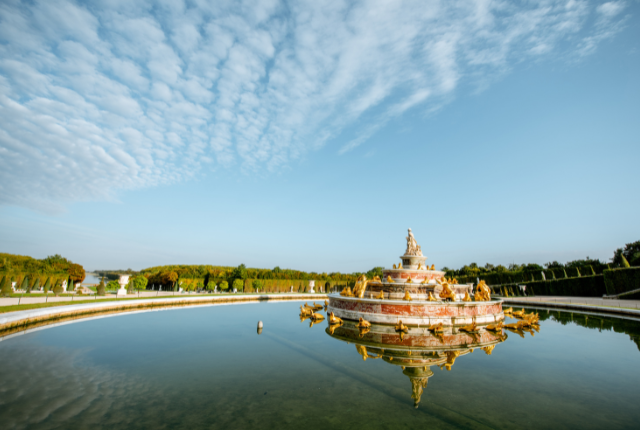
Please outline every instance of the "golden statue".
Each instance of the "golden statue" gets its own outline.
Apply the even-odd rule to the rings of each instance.
[[[371,323],[365,320],[361,317],[359,319],[358,328],[364,329],[365,328],[369,328],[371,327]]]
[[[407,289],[403,298],[403,300],[408,301],[412,301],[411,295],[410,294],[408,290]]]
[[[397,267],[397,269],[403,269],[402,265],[400,262]]]
[[[514,311],[511,313],[514,317],[518,318],[522,318],[525,312],[524,308],[520,311]]]
[[[336,328],[340,326],[341,325],[330,325],[328,329],[329,330],[329,334],[332,335],[333,335]]]
[[[456,300],[455,295],[448,282],[444,281],[445,282],[438,282],[440,283],[442,287],[442,291],[440,292],[439,297],[444,300],[449,300],[454,301]]]
[[[313,312],[309,309],[302,306],[300,306],[301,311],[300,312],[300,316],[302,317],[307,316],[311,316],[311,315]]]
[[[380,276],[376,276],[378,275],[374,276],[372,280],[370,281],[372,282],[376,282],[380,283],[382,282]]]
[[[341,295],[345,297],[354,297],[353,293],[351,291],[350,287],[346,286],[340,294]]]
[[[482,349],[487,355],[491,355],[493,350],[494,349],[496,345],[495,344],[493,345],[487,346],[482,348]]]
[[[365,334],[366,334],[371,330],[370,327],[366,327],[368,328],[360,328],[359,331],[359,338],[363,338]]]
[[[484,280],[483,280],[478,283],[478,284],[475,295],[475,301],[489,301],[491,300],[490,295],[491,290],[490,289],[486,284]]]
[[[447,358],[447,360],[445,364],[439,366],[441,370],[444,366],[448,372],[449,371],[450,371],[455,362],[456,358],[460,355],[460,351],[448,351],[446,352]]]
[[[393,264],[393,269],[396,269],[396,264]]]
[[[355,297],[362,298],[364,297],[364,293],[365,291],[369,281],[367,279],[366,275],[362,274],[364,275],[359,276],[353,289],[353,296]]]
[[[314,322],[324,320],[324,316],[322,314],[316,313],[312,313],[311,316],[311,318]]]
[[[400,340],[403,341],[404,339],[405,332],[401,331],[399,333]]]
[[[430,269],[430,270],[434,271],[432,270],[435,270],[435,265],[433,264]]]
[[[319,304],[315,304],[315,301],[312,308],[315,310],[313,311],[318,311],[323,309],[323,305]]]
[[[414,407],[417,409],[420,402],[421,396],[423,393],[424,388],[426,388],[428,382],[428,378],[426,377],[424,378],[410,378],[412,385],[412,395],[411,397],[414,401]]]
[[[413,281],[411,277],[412,276],[409,276],[406,282],[407,283],[412,283]]]
[[[335,316],[333,312],[330,312],[329,317],[329,324],[332,325],[339,325],[343,324],[343,320],[340,318]]]
[[[497,324],[490,324],[486,326],[486,330],[496,332],[502,332],[503,324],[502,322],[498,322]]]
[[[388,276],[386,281],[389,283],[394,283],[394,280],[389,276]]]
[[[369,357],[365,346],[356,344],[356,349],[358,353],[362,356],[364,362]]]
[[[395,329],[395,331],[398,332],[408,332],[408,327],[403,324],[401,320],[396,324]]]
[[[463,299],[462,300],[462,301],[467,302],[471,302],[472,300],[468,292],[469,291],[465,292],[465,295]]]
[[[512,314],[513,310],[513,308],[509,308],[505,310],[503,310],[503,312],[504,314],[510,316]]]
[[[427,277],[425,277],[425,279],[419,284],[426,284],[428,281]]]
[[[475,333],[479,332],[479,329],[477,327],[476,322],[473,322],[472,324],[464,326],[459,328],[459,331],[463,331],[469,333]]]
[[[418,263],[418,265],[417,270],[421,270],[422,265],[420,264],[422,263]]]
[[[428,328],[429,331],[436,333],[442,333],[443,331],[443,323],[441,322],[439,323],[430,325]]]
[[[379,296],[374,297],[377,299],[383,300],[384,298],[384,292],[382,291],[380,291],[378,295]]]
[[[429,290],[428,295],[427,301],[437,301],[437,300],[433,295],[431,291],[430,292]]]

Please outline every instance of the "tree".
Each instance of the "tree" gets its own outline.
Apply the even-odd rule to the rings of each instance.
[[[35,281],[33,285],[32,290],[38,291],[40,287],[40,279],[36,277]]]
[[[47,277],[46,281],[43,288],[44,292],[47,293],[50,291],[51,287],[51,277]]]
[[[252,281],[252,286],[255,291],[258,292],[262,289],[263,289],[264,285],[262,281],[258,279],[256,279]]]
[[[6,297],[10,296],[12,292],[11,287],[11,279],[10,275],[5,275],[0,283],[0,296],[2,296]]]
[[[131,291],[132,290],[136,290],[138,291],[146,289],[146,288],[148,284],[148,280],[145,276],[141,275],[132,278],[129,283]]]
[[[26,292],[30,292],[29,289],[29,281],[28,276],[25,275],[24,280],[23,278],[22,284],[20,288],[21,289]]]
[[[383,267],[382,267],[377,266],[373,268],[366,273],[367,278],[370,279],[375,278],[373,277],[378,276],[382,278],[383,274]]]
[[[543,265],[548,269],[552,270],[553,269],[563,269],[564,267],[565,266],[556,261],[552,261],[554,262],[548,262]]]
[[[96,291],[97,295],[101,296],[105,296],[106,292],[106,287],[104,281],[104,277],[103,277],[97,287]]]
[[[239,292],[243,291],[244,281],[243,283],[242,279],[235,279],[232,285],[233,289],[235,289]]]
[[[227,290],[229,287],[229,285],[227,281],[225,280],[220,282],[219,286],[221,290]]]
[[[107,290],[111,291],[115,290],[116,292],[120,287],[120,286],[118,282],[114,280],[112,280],[107,283],[106,288]]]
[[[84,269],[82,265],[72,263],[67,270],[70,278],[76,283],[80,283],[84,281],[86,274]]]
[[[626,244],[624,249],[620,248],[615,251],[613,256],[612,263],[617,267],[625,267],[623,262],[623,258],[628,262],[626,263],[635,266],[640,265],[640,240],[632,243]]]
[[[70,277],[67,284],[67,291],[74,291],[75,287],[75,283],[74,282]]]
[[[631,267],[628,261],[625,257],[623,253],[621,256],[622,262],[622,266],[623,268],[627,268]]]
[[[234,269],[232,276],[232,278],[236,279],[240,279],[244,280],[247,279],[247,270],[245,265],[244,264],[240,264],[237,268]]]
[[[53,289],[53,291],[56,297],[65,290],[63,289],[62,284],[63,280],[58,280],[60,281],[57,281]]]

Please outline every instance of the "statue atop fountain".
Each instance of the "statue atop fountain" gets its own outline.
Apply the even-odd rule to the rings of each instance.
[[[412,256],[418,256],[422,257],[423,256],[420,245],[418,245],[412,232],[411,228],[409,228],[408,231],[408,236],[406,237],[407,241],[407,248],[405,252],[405,255]]]

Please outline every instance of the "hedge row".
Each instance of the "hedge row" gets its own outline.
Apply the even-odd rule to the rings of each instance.
[[[6,279],[9,284],[15,281],[15,289],[24,289],[28,292],[34,289],[38,289],[43,288],[45,292],[52,290],[56,285],[60,285],[65,281],[67,281],[67,286],[69,290],[71,287],[68,274],[53,275],[47,274],[21,273],[4,273],[0,273],[0,280]]]
[[[607,294],[614,295],[633,290],[640,289],[640,267],[632,267],[628,268],[620,268],[605,270],[604,274],[604,278]],[[640,293],[635,294],[623,297],[623,298],[630,299],[639,297]]]
[[[557,279],[561,279],[594,275],[601,274],[608,268],[604,265],[596,265],[596,267],[590,266],[579,268],[549,269],[533,271],[523,271],[513,272],[509,271],[501,272],[495,272],[479,275],[461,276],[457,277],[460,284],[470,283],[476,283],[478,278],[485,281],[489,285],[499,285],[517,283],[522,283]],[[542,274],[544,271],[544,278]]]
[[[559,279],[543,281],[527,282],[522,284],[527,286],[526,291],[527,295],[542,295],[563,296],[602,297],[606,292],[605,284],[603,275],[594,275],[590,276],[584,276],[573,278]],[[508,295],[521,295],[516,283],[515,285],[505,285],[501,287],[495,286],[493,291],[501,293],[505,287],[511,288]]]

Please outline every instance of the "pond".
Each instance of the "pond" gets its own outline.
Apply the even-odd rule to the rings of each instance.
[[[454,347],[414,331],[401,339],[387,327],[376,327],[362,336],[348,324],[330,333],[326,320],[312,326],[298,317],[300,302],[260,303],[206,306],[117,315],[66,324],[4,338],[0,345],[0,427],[5,428],[139,428],[143,429],[184,428],[343,428],[348,429],[487,428],[637,428],[640,416],[640,322],[601,316],[541,310],[539,332],[506,332],[502,338],[475,338]],[[415,375],[424,383],[419,408],[414,408]],[[265,325],[260,335],[255,326],[260,319]],[[414,367],[421,359],[434,365]],[[451,351],[459,351],[451,361]]]

